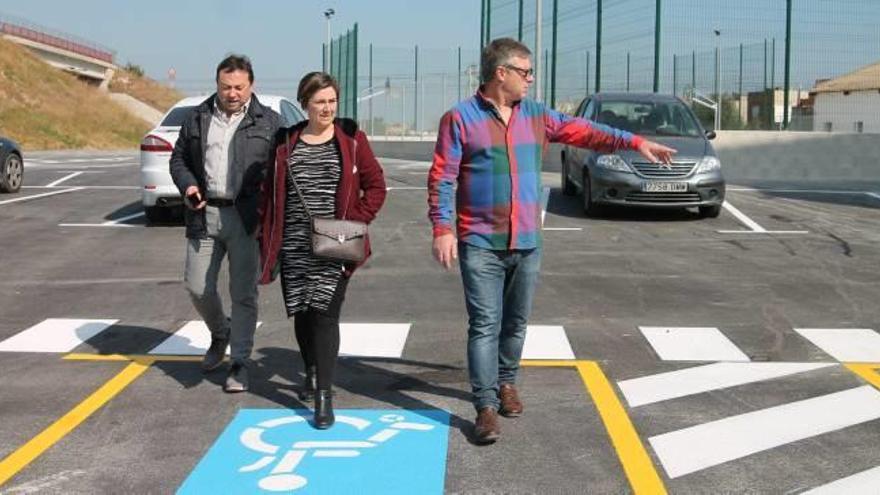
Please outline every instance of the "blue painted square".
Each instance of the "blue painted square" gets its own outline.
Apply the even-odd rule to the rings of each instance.
[[[328,430],[318,430],[311,426],[311,412],[306,410],[270,409],[244,409],[239,412],[178,490],[178,494],[229,493],[327,493],[440,494],[444,489],[448,435],[449,413],[441,410],[336,410],[336,424]]]

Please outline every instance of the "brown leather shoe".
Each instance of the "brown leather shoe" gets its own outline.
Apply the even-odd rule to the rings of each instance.
[[[488,444],[493,443],[500,438],[500,427],[498,421],[498,415],[495,409],[491,407],[485,407],[479,410],[478,415],[475,422],[474,433],[475,440],[479,443],[484,444]]]
[[[506,417],[519,417],[523,411],[523,405],[519,398],[516,388],[513,384],[502,384],[499,388],[499,396],[501,403],[499,413]]]

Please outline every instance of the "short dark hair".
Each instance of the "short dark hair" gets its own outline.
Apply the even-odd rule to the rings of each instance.
[[[250,59],[246,55],[230,54],[219,63],[216,70],[215,81],[219,81],[219,76],[221,72],[247,71],[249,78],[249,82],[253,83],[254,79],[254,75]]]
[[[319,91],[327,88],[332,87],[336,93],[338,100],[339,96],[339,87],[337,81],[330,74],[323,72],[317,71],[306,74],[301,80],[298,87],[297,100],[302,108],[305,109],[309,101],[314,94]]]
[[[518,41],[511,38],[500,38],[492,41],[482,49],[480,63],[480,72],[483,83],[494,79],[495,68],[508,64],[513,57],[520,57],[527,58],[532,54],[527,46]]]

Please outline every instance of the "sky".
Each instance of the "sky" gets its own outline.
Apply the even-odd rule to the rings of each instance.
[[[401,0],[153,0],[146,2],[108,0],[0,0],[0,16],[13,16],[90,40],[115,50],[117,63],[123,65],[129,62],[141,66],[153,79],[166,80],[169,68],[175,68],[178,83],[182,89],[198,82],[212,81],[217,63],[228,53],[237,52],[249,55],[254,64],[257,90],[261,80],[275,90],[279,84],[293,84],[306,72],[322,69],[321,48],[326,39],[327,25],[323,12],[332,7],[337,14],[330,21],[334,38],[357,23],[361,43],[372,42],[377,46],[408,47],[418,44],[425,48],[440,48],[455,44],[472,45],[475,49],[479,43],[480,3],[476,0],[411,1]]]

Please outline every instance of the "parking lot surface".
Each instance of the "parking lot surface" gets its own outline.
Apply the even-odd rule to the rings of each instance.
[[[182,285],[185,241],[181,224],[147,225],[141,211],[136,151],[39,153],[26,156],[24,187],[15,195],[0,195],[0,493],[252,493],[258,491],[384,493],[864,493],[880,484],[880,286],[880,185],[859,183],[826,187],[794,183],[728,185],[727,204],[718,219],[701,219],[692,211],[611,210],[594,219],[583,216],[578,199],[560,195],[558,174],[548,173],[542,278],[535,298],[519,385],[526,411],[521,418],[502,420],[502,439],[493,446],[477,446],[469,439],[474,413],[469,400],[465,354],[466,318],[459,273],[443,271],[430,257],[431,231],[426,215],[426,162],[382,160],[390,194],[371,232],[375,255],[352,279],[343,311],[342,348],[336,387],[337,426],[320,432],[308,426],[309,407],[295,398],[304,371],[277,284],[262,287],[251,392],[233,396],[221,392],[223,373],[201,374],[198,363],[208,336]]]

